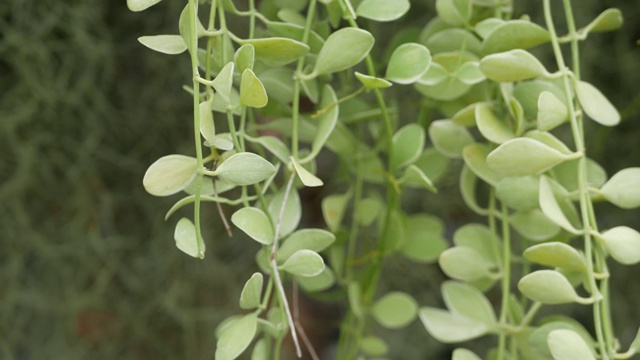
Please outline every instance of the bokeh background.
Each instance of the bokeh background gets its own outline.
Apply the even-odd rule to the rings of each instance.
[[[227,316],[239,312],[237,301],[243,283],[256,269],[253,258],[258,247],[240,236],[228,238],[219,226],[215,209],[204,210],[207,256],[202,262],[188,257],[175,248],[173,236],[174,217],[165,223],[164,214],[175,198],[154,198],[144,191],[141,181],[147,166],[160,156],[171,153],[192,154],[191,100],[181,87],[190,80],[188,57],[160,55],[143,47],[135,40],[142,35],[177,32],[177,17],[186,1],[166,1],[142,13],[131,13],[123,1],[39,0],[4,0],[0,2],[0,359],[213,359],[216,325]],[[616,128],[589,127],[589,152],[611,175],[622,168],[640,164],[640,8],[636,1],[614,0],[575,0],[578,24],[585,24],[606,7],[621,7],[626,25],[615,33],[595,34],[582,47],[583,77],[602,89],[623,114],[623,122]],[[629,343],[640,323],[638,267],[612,266],[615,319],[623,345]],[[386,286],[411,291],[422,305],[440,305],[436,289],[443,278],[437,266],[419,266],[392,260],[386,272]],[[450,348],[436,343],[417,321],[405,330],[379,333],[390,341],[393,359],[449,359]],[[307,299],[303,308],[316,344],[329,344],[335,339],[345,303]],[[375,33],[378,44],[385,44],[399,26],[423,27],[435,14],[433,0],[413,0],[413,10],[398,24],[390,24]],[[424,198],[442,216],[465,217],[452,177],[449,196]],[[605,227],[625,224],[640,229],[639,213],[602,205],[597,207]],[[516,1],[516,15],[528,14],[542,24],[539,1]],[[567,308],[569,314],[589,320],[589,311]],[[317,214],[317,201],[308,204],[308,212]]]

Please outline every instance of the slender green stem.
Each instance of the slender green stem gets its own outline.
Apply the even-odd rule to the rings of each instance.
[[[501,330],[499,334],[498,349],[498,359],[503,359],[506,347],[506,337],[507,317],[509,310],[509,304],[511,291],[510,287],[511,279],[511,246],[510,229],[508,209],[506,205],[502,204],[502,228],[503,248],[502,259],[503,263],[502,268],[502,287],[501,291],[502,295],[500,316],[499,321]]]

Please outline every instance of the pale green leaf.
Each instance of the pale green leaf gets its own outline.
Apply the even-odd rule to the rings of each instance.
[[[580,323],[572,318],[564,316],[555,316],[551,319],[547,318],[542,320],[543,324],[533,331],[529,337],[529,343],[536,353],[540,354],[541,359],[551,359],[552,355],[549,349],[548,342],[549,335],[552,331],[560,329],[570,330],[580,335],[580,336],[585,343],[595,346],[595,343],[590,334]]]
[[[636,354],[638,352],[640,352],[640,330],[639,328],[636,334],[636,335],[629,348],[631,350],[635,350]]]
[[[422,170],[422,169],[417,166],[412,164],[407,167],[403,176],[397,181],[401,184],[414,185],[427,189],[433,193],[437,193],[437,190],[433,183],[433,181],[427,177]]]
[[[501,259],[496,255],[500,253],[496,250],[501,248],[500,239],[490,230],[488,226],[482,224],[470,223],[471,224],[466,224],[456,230],[453,237],[453,243],[459,247],[466,247],[475,250],[487,264],[497,266]]]
[[[397,329],[405,326],[415,319],[418,311],[418,306],[415,300],[408,294],[401,292],[390,292],[385,295],[374,303],[371,310],[373,316],[379,324],[388,329]]]
[[[324,261],[321,256],[312,250],[302,249],[292,254],[279,268],[292,274],[293,275],[303,277],[311,277],[319,275],[325,267]]]
[[[356,71],[355,74],[356,78],[362,83],[366,90],[379,89],[387,88],[392,86],[392,83],[387,80],[380,78],[363,74]]]
[[[240,89],[240,105],[256,108],[261,108],[267,105],[268,101],[268,97],[264,86],[251,69],[247,68],[242,73]]]
[[[178,35],[157,35],[153,36],[142,36],[138,38],[139,42],[148,48],[161,53],[172,55],[179,54],[187,50],[187,47],[182,36]]]
[[[502,177],[489,167],[486,162],[486,158],[491,150],[488,145],[479,143],[473,143],[464,147],[463,152],[463,158],[466,164],[473,172],[477,176],[494,187],[501,178]]]
[[[234,145],[233,140],[230,133],[219,133],[221,134],[216,134],[210,144],[206,145],[212,146],[220,150],[227,151],[234,149]]]
[[[435,262],[443,251],[447,249],[448,245],[442,234],[444,230],[442,221],[434,217],[427,215],[416,215],[407,219],[407,229],[405,235],[405,239],[402,245],[401,251],[404,256],[418,263],[430,263]]]
[[[263,136],[256,138],[250,136],[245,134],[244,136],[248,141],[262,145],[264,147],[281,161],[284,163],[288,162],[290,158],[290,152],[286,144],[280,139],[274,136]]]
[[[202,251],[199,250],[195,226],[189,219],[185,218],[181,218],[176,225],[174,233],[174,239],[177,247],[182,251],[188,255],[198,258],[203,258],[205,249],[203,247]]]
[[[173,154],[162,157],[154,162],[147,170],[143,178],[143,185],[146,191],[152,195],[159,196],[166,196],[174,194],[184,189],[196,176],[197,158],[181,155]]]
[[[280,239],[292,233],[297,228],[300,221],[302,212],[299,194],[294,186],[286,197],[286,204],[285,201],[285,188],[283,188],[275,194],[269,203],[268,207],[268,211],[271,217],[275,221],[280,221]],[[282,219],[280,219],[283,204],[284,202],[284,211],[282,214]]]
[[[355,65],[365,58],[373,46],[374,40],[373,36],[365,30],[348,27],[334,32],[328,37],[318,56],[313,73],[317,75],[333,73],[347,69]]]
[[[269,360],[269,343],[268,343],[266,338],[261,338],[263,339],[258,340],[254,346],[251,357],[251,360]]]
[[[572,152],[563,141],[562,141],[549,132],[545,131],[534,130],[530,130],[524,134],[524,137],[536,140],[552,148],[565,155],[572,155]],[[576,159],[580,157],[576,154],[573,154],[572,158]]]
[[[559,304],[575,302],[579,298],[570,282],[560,272],[552,270],[538,270],[524,276],[518,283],[518,288],[524,295],[533,300],[546,304]]]
[[[367,336],[362,339],[360,343],[360,347],[365,354],[372,356],[380,356],[385,354],[389,351],[388,346],[382,338],[374,336]]]
[[[419,310],[419,315],[420,319],[427,330],[437,341],[444,343],[454,343],[466,341],[477,338],[489,333],[489,328],[483,323],[464,317],[460,315],[436,308],[424,307]]]
[[[410,84],[415,82],[423,76],[427,72],[432,60],[429,50],[423,45],[415,43],[405,43],[396,48],[392,54],[388,62],[385,78],[393,82],[400,84]],[[394,2],[398,0],[391,0]]]
[[[334,90],[331,86],[327,84],[323,87],[321,99],[319,106],[319,109],[326,109],[315,122],[317,123],[316,133],[312,145],[311,152],[307,158],[313,160],[323,148],[326,142],[332,133],[337,123],[339,115],[339,109],[338,100]]]
[[[620,121],[620,115],[616,109],[602,93],[594,86],[584,81],[577,81],[576,86],[576,94],[582,108],[586,115],[595,121],[605,126],[616,126]]]
[[[233,62],[230,62],[225,65],[212,82],[212,85],[216,91],[216,95],[219,95],[224,101],[226,106],[230,105],[231,90],[233,85],[233,75],[235,66]]]
[[[247,69],[253,69],[254,62],[255,58],[255,49],[253,45],[249,44],[245,44],[238,48],[234,55],[234,62],[236,67],[241,74]]]
[[[409,0],[365,0],[360,3],[356,9],[356,13],[358,16],[377,21],[384,22],[396,20],[408,12],[410,5]]]
[[[540,178],[539,191],[539,204],[543,212],[547,217],[566,230],[574,234],[578,234],[581,232],[575,228],[564,213],[557,200],[554,194],[550,184],[545,175]]]
[[[437,150],[444,155],[451,158],[458,158],[462,157],[463,147],[474,142],[472,135],[465,127],[457,124],[450,120],[437,120],[432,122],[429,128],[429,135],[432,142]]]
[[[516,231],[526,239],[534,241],[545,241],[557,235],[561,230],[560,226],[547,217],[540,209],[531,209],[518,212],[510,217],[510,223]]]
[[[585,262],[584,256],[571,246],[561,242],[548,242],[530,247],[524,251],[523,256],[530,261],[547,266],[567,269],[567,270],[583,272],[587,270]]]
[[[335,240],[335,235],[325,230],[317,229],[303,229],[294,232],[288,237],[284,241],[278,250],[277,259],[280,261],[285,260],[299,250],[305,249],[320,252],[328,248]]]
[[[506,122],[504,118],[500,119],[495,115],[491,107],[486,103],[480,103],[475,109],[475,116],[478,129],[485,138],[497,144],[501,144],[515,137],[515,133]]]
[[[623,23],[623,19],[622,14],[620,10],[615,8],[610,8],[605,10],[600,14],[591,22],[585,27],[585,32],[601,32],[615,30],[620,28]]]
[[[136,12],[142,11],[158,3],[163,0],[127,0],[127,5],[130,10]]]
[[[540,207],[539,206],[539,178],[536,176],[525,176],[521,177],[509,177],[500,179],[495,185],[495,192],[498,199],[506,205],[517,210],[528,210]]]
[[[543,75],[547,73],[545,68],[535,56],[525,50],[517,49],[489,55],[481,59],[480,64],[480,69],[489,79],[500,82],[511,82],[527,80]]]
[[[257,320],[257,313],[251,313],[235,320],[226,326],[221,332],[218,339],[215,355],[215,360],[231,360],[235,359],[243,353],[248,347],[252,341],[256,333],[258,321]]]
[[[458,348],[453,351],[452,358],[452,360],[481,360],[481,358],[471,351],[463,348]]]
[[[550,350],[554,360],[596,360],[596,359],[590,347],[579,334],[571,330],[565,329],[558,329],[550,332],[547,341]]]
[[[517,138],[504,142],[487,156],[487,163],[490,168],[504,176],[524,176],[537,174],[545,171],[562,162],[573,158],[577,158],[580,154],[570,155],[563,154],[557,150],[539,141],[529,138]]]
[[[462,82],[468,85],[474,85],[483,81],[487,78],[481,70],[479,62],[471,61],[463,64],[459,67],[455,73],[456,78]]]
[[[441,286],[443,299],[447,307],[452,313],[456,313],[464,317],[478,321],[485,324],[489,328],[497,327],[497,320],[494,309],[489,301],[484,294],[474,287],[465,283],[456,281],[446,281]]]
[[[213,173],[221,179],[233,184],[240,185],[251,185],[267,179],[275,173],[275,169],[273,165],[263,158],[256,154],[247,152],[241,152],[233,155],[220,164]]]
[[[199,104],[200,133],[204,138],[206,142],[211,143],[214,141],[215,133],[215,127],[212,110],[212,99],[204,101]]]
[[[604,197],[611,203],[625,209],[631,209],[640,207],[640,167],[633,167],[624,169],[615,174],[602,186],[600,190]]]
[[[346,208],[349,199],[352,196],[348,193],[343,195],[330,195],[323,198],[321,206],[324,219],[331,232],[337,232],[341,224]]]
[[[632,228],[625,226],[619,226],[608,230],[601,234],[600,236],[607,250],[612,257],[621,264],[630,265],[640,262],[640,233]]]
[[[483,278],[490,277],[489,264],[482,256],[479,252],[472,248],[463,246],[457,246],[448,249],[441,253],[439,260],[439,264],[443,272],[452,278],[464,281],[470,281],[479,280]]]
[[[514,49],[528,49],[546,42],[550,41],[550,36],[548,31],[540,26],[529,21],[521,20],[509,20],[498,26],[483,40],[483,50],[485,54],[489,54],[507,51]]]
[[[362,319],[364,315],[364,311],[362,307],[362,301],[361,296],[362,298],[361,290],[360,286],[358,282],[353,281],[348,284],[347,291],[348,298],[350,309],[354,315],[358,318]]]
[[[335,276],[333,272],[330,268],[325,266],[322,272],[317,275],[312,277],[296,276],[296,281],[304,291],[309,292],[316,292],[326,290],[333,286],[335,284],[336,280]]]
[[[268,217],[261,209],[253,207],[245,207],[236,211],[231,218],[232,223],[254,240],[262,244],[268,245],[272,243],[274,239],[274,232],[273,227]]]
[[[251,277],[245,284],[241,293],[239,304],[240,308],[245,309],[252,309],[256,308],[260,306],[261,296],[264,281],[262,273],[255,272]]]
[[[489,34],[501,25],[506,22],[502,19],[492,17],[483,20],[475,24],[474,29],[477,34],[483,39],[487,38]],[[495,0],[488,0],[493,1]]]
[[[281,66],[296,60],[309,52],[309,46],[299,41],[287,38],[275,37],[270,38],[252,39],[241,40],[239,44],[246,45],[251,44],[255,50],[255,54],[256,58],[260,59],[263,63],[269,67]]]
[[[421,154],[424,146],[425,138],[425,134],[423,128],[417,124],[409,124],[404,126],[395,133],[392,138],[392,150],[390,162],[391,169],[396,169],[413,163]]]
[[[431,180],[434,183],[443,177],[447,172],[450,163],[450,159],[440,153],[434,148],[427,148],[422,153],[418,159],[412,164],[419,168],[425,176]],[[416,184],[416,186],[423,186],[421,178]],[[406,181],[410,185],[413,184],[411,180]]]
[[[323,185],[323,181],[316,176],[300,164],[294,157],[290,157],[290,160],[298,176],[304,185],[308,187],[318,187]]]
[[[547,131],[552,129],[565,122],[568,118],[568,107],[552,93],[548,91],[542,91],[538,99],[537,128],[542,131]]]
[[[471,210],[477,214],[485,216],[488,214],[488,209],[483,207],[478,203],[476,193],[478,178],[475,174],[469,167],[465,165],[462,169],[459,182],[461,195],[465,203],[469,208]]]
[[[439,18],[450,25],[457,26],[463,26],[467,24],[472,14],[472,4],[471,0],[436,0],[436,10]]]

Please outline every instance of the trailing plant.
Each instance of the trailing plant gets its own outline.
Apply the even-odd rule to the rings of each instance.
[[[376,44],[375,24],[397,20],[410,10],[409,0],[267,0],[242,4],[230,0],[188,1],[178,19],[178,33],[139,37],[141,44],[164,54],[189,54],[192,82],[183,88],[192,96],[194,156],[174,154],[161,157],[149,167],[142,182],[146,190],[157,197],[186,193],[167,213],[166,218],[191,207],[192,215],[178,219],[174,234],[176,246],[191,257],[204,258],[206,250],[201,207],[208,202],[215,206],[230,236],[236,228],[256,242],[256,272],[249,276],[239,297],[240,312],[219,324],[216,359],[236,359],[252,345],[253,359],[280,358],[283,339],[290,333],[298,356],[319,357],[299,321],[297,302],[299,288],[309,293],[325,292],[325,297],[340,298],[349,310],[342,321],[337,358],[342,359],[385,355],[389,348],[372,323],[391,329],[403,328],[418,316],[430,334],[444,343],[457,343],[493,333],[498,341],[488,358],[609,359],[631,357],[640,347],[638,339],[622,354],[612,330],[607,257],[628,265],[640,261],[640,234],[626,225],[600,231],[593,203],[605,200],[624,208],[640,207],[638,168],[623,169],[608,179],[602,167],[587,157],[585,122],[590,119],[603,126],[617,125],[619,113],[596,87],[580,78],[579,42],[595,32],[617,29],[622,23],[620,11],[609,9],[577,31],[569,0],[563,2],[568,35],[557,36],[549,0],[544,0],[545,28],[524,17],[512,20],[511,2],[488,0],[437,0],[435,16],[419,34],[411,29],[403,30],[387,44]],[[432,214],[412,213],[402,194],[431,192],[456,158],[464,161],[458,185],[468,209],[485,218],[485,222],[465,224],[455,231],[451,248],[445,238],[445,222]],[[443,272],[454,280],[444,282],[441,291],[447,310],[420,306],[411,294],[395,289],[380,289],[385,260],[394,257],[425,264],[438,262]],[[570,317],[536,318],[543,305],[573,302],[592,307],[595,337]],[[327,229],[304,227],[301,195],[327,183],[332,185],[320,206]],[[558,70],[552,72],[528,49],[550,43]],[[415,89],[421,113],[406,109],[396,88]],[[161,0],[127,0],[130,10],[143,11]],[[331,170],[320,166],[328,149],[342,165]],[[470,350],[456,348],[453,359],[478,358]],[[500,294],[497,312],[486,294],[495,290]],[[573,65],[567,66],[561,46],[569,45]],[[429,114],[441,114],[447,119],[433,120]]]

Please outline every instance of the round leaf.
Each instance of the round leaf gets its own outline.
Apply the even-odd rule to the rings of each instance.
[[[495,266],[500,262],[500,258],[496,254],[496,249],[502,248],[500,241],[497,237],[486,225],[470,223],[461,227],[454,233],[453,240],[454,244],[460,247],[466,247],[475,250],[487,264],[491,264]]]
[[[397,19],[404,15],[409,10],[410,6],[409,0],[365,0],[360,3],[356,9],[356,15],[369,19],[382,22],[392,21]]]
[[[477,143],[473,143],[464,147],[463,152],[463,158],[467,166],[472,170],[474,174],[493,186],[500,180],[501,176],[486,165],[486,158],[491,151],[488,145]]]
[[[489,329],[485,324],[441,309],[425,307],[420,309],[419,313],[419,317],[428,332],[438,341],[444,343],[454,343],[466,341],[477,338],[488,333]]]
[[[485,138],[497,144],[501,144],[515,137],[515,133],[507,124],[504,119],[499,119],[493,112],[490,106],[484,102],[475,107],[475,116],[478,129]]]
[[[390,160],[391,166],[394,169],[411,164],[413,162],[419,157],[423,150],[425,139],[424,129],[419,124],[408,124],[401,128],[393,135],[392,142],[392,156]]]
[[[586,271],[585,259],[576,249],[564,243],[558,242],[549,242],[532,246],[525,250],[523,254],[526,259],[536,263],[552,267],[564,268],[569,270],[582,272]]]
[[[439,256],[439,264],[444,273],[448,275],[449,277],[465,281],[470,281],[479,280],[483,278],[489,277],[488,263],[485,260],[475,249],[463,246],[457,246],[446,250]]]
[[[476,288],[465,283],[454,281],[446,281],[442,286],[442,295],[445,303],[450,311],[471,319],[484,323],[489,328],[496,326],[497,322],[496,316],[494,310],[486,296]]]
[[[268,217],[261,209],[253,207],[245,207],[240,209],[233,214],[231,218],[231,222],[253,239],[262,244],[268,245],[272,243],[274,239],[274,230]]]
[[[640,207],[640,167],[633,167],[624,169],[615,174],[601,187],[600,191],[607,200],[613,204],[625,209],[630,209]]]
[[[361,340],[360,345],[363,352],[369,355],[374,356],[380,356],[386,354],[388,351],[388,347],[384,340],[378,337],[374,336],[366,336]]]
[[[576,93],[581,106],[586,115],[595,121],[605,126],[616,126],[620,121],[620,115],[613,105],[609,101],[595,86],[583,81],[578,81],[576,84]]]
[[[335,235],[325,230],[317,229],[303,229],[295,232],[285,239],[278,250],[277,257],[278,261],[288,259],[291,255],[299,250],[305,249],[320,252],[328,248],[335,240]]]
[[[439,18],[450,25],[457,26],[463,26],[468,22],[472,14],[472,1],[468,0],[436,0],[436,10]]]
[[[349,68],[355,65],[365,58],[373,46],[374,40],[373,36],[365,30],[349,27],[344,28],[332,33],[327,39],[318,56],[313,73],[316,75],[326,74],[341,71]]]
[[[204,247],[200,253],[198,243],[195,226],[189,219],[185,218],[181,218],[176,225],[174,233],[174,239],[178,248],[185,253],[193,257],[200,258],[204,258]]]
[[[546,70],[536,57],[525,50],[516,49],[505,52],[489,55],[483,58],[480,62],[480,69],[489,79],[500,82],[513,82],[531,79],[545,74]]]
[[[400,84],[410,84],[415,82],[423,76],[427,71],[431,63],[431,55],[428,49],[423,45],[415,43],[405,43],[396,48],[390,57],[387,68],[385,78],[393,82]],[[394,3],[398,0],[392,0]]]
[[[442,236],[443,228],[442,222],[438,219],[427,215],[417,215],[407,219],[407,229],[401,251],[406,257],[416,262],[423,263],[430,263],[436,261],[442,252],[447,249],[448,245],[446,241]]]
[[[219,178],[235,185],[251,185],[267,179],[275,173],[275,169],[273,165],[263,158],[256,154],[247,152],[241,152],[233,155],[220,164],[214,172]]]
[[[490,32],[483,42],[483,50],[485,54],[491,54],[516,49],[528,49],[546,42],[550,40],[550,36],[547,30],[529,21],[521,20],[511,20],[503,23]]]
[[[174,194],[184,189],[196,176],[197,158],[173,154],[162,157],[154,162],[147,170],[143,178],[143,185],[146,191],[151,194],[157,196],[166,196]]]
[[[145,46],[155,51],[166,54],[172,55],[181,53],[187,50],[187,47],[182,36],[178,35],[156,35],[154,36],[142,36],[138,38],[138,41]]]
[[[554,360],[594,360],[596,359],[590,347],[589,346],[578,333],[568,329],[558,329],[550,332],[547,341],[550,350]]]
[[[575,301],[579,298],[573,287],[567,279],[560,272],[552,270],[541,270],[528,274],[521,279],[518,284],[518,289],[526,296],[533,300],[546,304],[557,304],[570,303]]]
[[[261,296],[263,285],[263,274],[255,272],[251,277],[245,284],[241,293],[239,304],[242,309],[250,309],[257,308],[260,304]]]
[[[442,154],[451,158],[458,158],[462,157],[463,147],[474,142],[473,138],[469,131],[463,126],[457,124],[450,120],[438,120],[433,122],[432,122],[429,128],[429,136],[436,149]]]
[[[601,234],[601,237],[607,250],[614,259],[620,263],[627,265],[634,264],[640,262],[640,233],[633,229],[625,226],[620,226],[611,229]]]
[[[538,174],[564,161],[577,157],[579,155],[566,155],[551,147],[539,141],[529,138],[516,138],[503,143],[486,157],[488,166],[503,176],[524,176]]]
[[[518,233],[529,240],[536,241],[544,241],[549,239],[558,234],[561,230],[560,226],[559,226],[545,215],[540,209],[532,209],[530,210],[520,211],[510,217],[511,224]]]
[[[215,355],[215,360],[231,360],[235,359],[243,353],[248,347],[252,341],[256,333],[257,327],[257,313],[251,313],[233,321],[221,330],[217,343]]]
[[[329,228],[329,230],[336,234],[341,224],[350,195],[351,194],[345,194],[343,195],[331,195],[324,197],[321,204],[323,216],[326,223]]]
[[[416,301],[408,294],[401,292],[392,292],[385,295],[374,303],[372,310],[372,315],[380,325],[390,329],[397,329],[405,326],[415,319],[418,311],[418,307]]]
[[[524,177],[509,177],[500,179],[495,185],[497,198],[506,205],[517,210],[528,210],[540,207],[539,206],[539,178],[535,176],[526,176]]]
[[[304,249],[296,252],[289,257],[279,268],[292,274],[292,275],[304,277],[311,277],[319,275],[325,267],[324,261],[320,255],[311,250]]]

